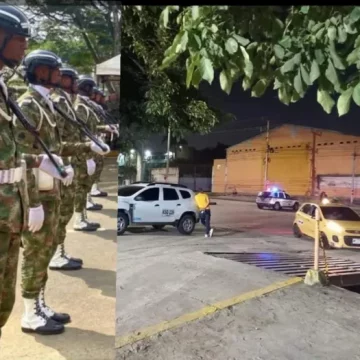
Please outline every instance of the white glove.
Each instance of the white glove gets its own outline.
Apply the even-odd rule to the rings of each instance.
[[[42,204],[38,207],[29,209],[29,215],[28,226],[30,231],[34,233],[38,231],[42,228],[44,220],[44,212]]]
[[[98,140],[101,145],[105,148],[106,148],[106,151],[104,151],[97,145],[93,142],[91,143],[90,147],[92,151],[98,154],[103,155],[108,154],[110,151],[110,149],[108,145],[103,142],[99,140]]]
[[[62,178],[55,167],[50,160],[48,156],[49,155],[44,154],[39,156],[42,160],[40,164],[39,169],[56,179],[60,179],[61,180]],[[55,160],[59,165],[59,166],[63,166],[63,162],[60,156],[52,155]]]
[[[65,186],[70,186],[72,184],[74,176],[74,170],[72,166],[70,165],[66,166],[65,165],[65,170],[67,173],[68,174],[66,178],[62,178],[62,181]]]
[[[92,176],[95,172],[96,168],[96,164],[94,160],[92,159],[90,159],[86,161],[87,165],[87,172],[89,176]]]

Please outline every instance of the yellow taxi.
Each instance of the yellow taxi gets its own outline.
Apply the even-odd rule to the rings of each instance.
[[[315,212],[318,208],[320,217],[319,225],[321,242],[325,248],[360,248],[360,217],[354,210],[347,206],[340,204],[327,201],[320,203],[304,203],[297,212],[293,224],[293,232],[295,237],[300,238],[304,236],[314,239],[315,235]]]

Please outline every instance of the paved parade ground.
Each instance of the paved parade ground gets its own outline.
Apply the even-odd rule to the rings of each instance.
[[[107,165],[103,172],[101,188],[109,193],[108,198],[96,198],[96,202],[103,204],[104,208],[101,212],[89,212],[89,219],[99,221],[103,227],[99,231],[91,233],[76,232],[72,230],[72,220],[69,225],[69,234],[65,243],[69,254],[84,259],[84,266],[82,270],[65,272],[49,271],[49,288],[46,294],[47,303],[58,312],[68,312],[72,318],[72,322],[66,326],[65,333],[59,335],[45,336],[26,334],[21,332],[20,323],[23,307],[20,290],[20,276],[18,276],[17,297],[15,308],[9,321],[4,328],[0,344],[0,359],[7,360],[108,360],[114,359],[114,327],[115,319],[114,315],[115,307],[116,236],[115,232],[116,222],[117,194],[117,167],[114,159],[106,159]]]
[[[300,255],[311,259],[313,242],[308,240],[296,239],[291,235],[291,225],[295,213],[258,210],[254,204],[234,201],[217,200],[217,205],[212,208],[212,219],[215,230],[213,239],[205,239],[200,224],[191,237],[180,236],[175,229],[169,227],[160,232],[149,229],[137,229],[118,238],[116,336],[117,360],[128,360],[301,360],[306,359],[329,360],[360,359],[360,347],[357,338],[360,331],[359,294],[336,287],[312,288],[305,285],[301,279],[246,264],[203,254],[207,252],[274,252],[286,255]],[[360,251],[331,250],[332,257],[360,262]]]

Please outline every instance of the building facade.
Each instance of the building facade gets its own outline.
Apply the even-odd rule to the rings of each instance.
[[[318,196],[323,190],[330,196],[335,196],[343,198],[360,198],[360,137],[347,135],[332,131],[315,129],[300,126],[282,125],[269,132],[268,141],[266,134],[262,134],[227,149],[226,159],[216,159],[213,164],[212,191],[216,193],[222,193],[255,194],[264,189],[271,186],[279,187],[291,194],[301,196]]]

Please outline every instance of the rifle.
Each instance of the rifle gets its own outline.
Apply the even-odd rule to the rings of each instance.
[[[108,151],[107,150],[98,140],[91,132],[84,121],[78,117],[74,110],[74,113],[76,120],[72,119],[70,116],[60,109],[60,107],[54,102],[50,99],[53,105],[55,110],[67,121],[76,126],[91,140],[104,151]],[[72,104],[69,104],[71,107],[72,108]],[[66,98],[65,96],[65,100],[68,101]]]
[[[35,127],[33,127],[25,117],[16,101],[12,99],[9,92],[8,97],[6,101],[9,107],[17,118],[21,123],[24,127],[27,130],[31,133],[47,155],[49,159],[56,169],[62,178],[66,178],[68,174],[67,173],[64,168],[59,165],[55,160],[49,149],[48,149],[46,145],[40,137],[38,132]],[[3,95],[4,99],[6,99],[2,89],[1,87],[1,91]]]
[[[103,115],[96,107],[95,107],[91,104],[90,100],[84,97],[82,97],[85,101],[94,111],[100,118],[102,118],[105,123],[106,124],[110,126],[112,125],[116,125],[114,123],[110,123],[110,122],[106,117],[105,111]],[[116,124],[116,121],[115,122]]]

